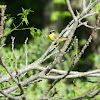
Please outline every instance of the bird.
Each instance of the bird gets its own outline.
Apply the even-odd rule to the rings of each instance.
[[[48,35],[49,39],[53,41],[57,38],[59,34],[56,33],[55,30],[51,30]],[[67,40],[67,38],[62,36],[63,37],[60,37],[56,43],[58,44],[63,41]]]

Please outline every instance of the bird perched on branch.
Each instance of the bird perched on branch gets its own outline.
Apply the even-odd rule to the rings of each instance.
[[[59,34],[56,33],[55,30],[51,30],[48,35],[49,39],[53,41],[57,38]],[[58,44],[63,41],[67,40],[67,38],[62,36],[63,37],[60,37],[56,43]]]

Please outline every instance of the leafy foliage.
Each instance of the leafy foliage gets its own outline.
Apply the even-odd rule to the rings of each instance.
[[[41,30],[33,27],[30,28],[30,33],[33,37],[36,36],[41,36],[42,34]]]
[[[30,12],[33,12],[33,10],[27,9],[22,8],[22,13],[20,13],[17,15],[22,17],[20,17],[22,20],[22,22],[25,22],[27,26],[29,23],[27,17]]]

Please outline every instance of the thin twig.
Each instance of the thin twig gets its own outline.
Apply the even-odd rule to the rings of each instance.
[[[5,14],[6,6],[7,5],[0,5],[1,11],[1,21],[0,34],[0,38],[3,37],[4,33],[4,25],[6,17],[4,14]]]
[[[25,50],[26,62],[26,68],[28,65],[28,58],[27,53],[27,49],[26,44],[27,46],[28,36],[25,41]],[[25,76],[27,72],[23,74],[20,76],[20,79]]]
[[[96,13],[97,12],[92,12],[88,14],[87,14],[79,19],[80,22],[81,20],[90,16],[94,16]]]
[[[70,1],[68,0],[66,0],[67,5],[70,12],[74,20],[76,20],[76,17],[74,13],[70,4]]]
[[[93,0],[90,0],[89,5],[91,5],[92,1]]]
[[[25,43],[25,49],[26,61],[26,67],[28,65],[28,61],[27,50],[26,46],[27,44],[28,38],[26,38]]]
[[[75,79],[73,79],[74,89],[74,98],[75,96]]]
[[[15,69],[18,74],[17,68],[18,70],[17,65],[17,58],[14,51],[14,43],[15,37],[11,37],[12,41],[12,51],[14,56],[15,62]]]
[[[78,39],[76,39],[75,42],[75,56],[77,57],[78,45]]]
[[[78,27],[82,26],[83,25],[87,27],[87,28],[94,29],[95,27],[96,26],[91,26],[87,24],[88,22],[89,21],[81,22],[79,20],[79,24]],[[97,29],[100,29],[100,27],[97,27]]]
[[[0,47],[0,51],[5,45],[7,44],[2,44]]]
[[[91,90],[91,91],[88,92],[88,94],[90,94],[100,82],[100,78],[96,84],[95,84]]]

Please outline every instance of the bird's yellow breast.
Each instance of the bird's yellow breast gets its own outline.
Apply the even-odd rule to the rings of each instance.
[[[49,34],[48,36],[50,39],[50,40],[54,41],[55,39],[55,33],[51,33],[53,34]]]

